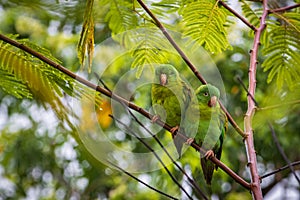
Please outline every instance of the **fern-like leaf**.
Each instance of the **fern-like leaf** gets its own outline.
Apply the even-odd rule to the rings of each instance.
[[[300,14],[296,13],[287,13],[283,14],[275,14],[281,21],[280,25],[277,21],[269,24],[268,26],[270,29],[269,37],[270,42],[263,50],[263,54],[267,57],[262,66],[264,69],[264,71],[269,71],[268,78],[268,83],[275,79],[279,89],[283,87],[284,84],[287,84],[290,89],[293,89],[296,83],[300,81],[300,24],[299,22],[300,18]]]
[[[0,87],[6,92],[18,98],[32,98],[32,94],[26,84],[25,84],[21,81],[17,80],[17,79],[14,75],[0,69]]]
[[[46,64],[37,58],[15,47],[0,41],[0,70],[4,71],[9,74],[11,74],[11,76],[5,76],[1,77],[7,81],[12,81],[11,77],[16,77],[15,86],[10,88],[6,87],[6,91],[11,94],[18,94],[13,91],[18,87],[21,91],[26,89],[17,86],[18,84],[23,83],[25,88],[28,88],[35,98],[39,99],[42,102],[50,105],[60,119],[67,122],[72,127],[73,127],[67,115],[73,112],[64,104],[62,99],[64,91],[70,95],[79,98],[86,97],[100,104],[101,101],[100,96],[91,89],[84,86],[65,74],[54,68]],[[33,44],[32,44],[25,40],[20,40],[19,42],[41,53],[45,56],[54,61],[58,61],[50,54],[50,52]],[[16,95],[14,96],[21,97]]]
[[[133,37],[134,39],[132,43],[132,50],[133,62],[131,66],[132,68],[136,68],[137,66],[137,72],[136,77],[140,77],[141,74],[144,66],[147,65],[153,66],[153,64],[157,64],[170,62],[169,61],[169,54],[168,50],[172,48],[171,47],[164,36],[162,34],[157,28],[143,28],[135,31]]]
[[[84,16],[84,21],[83,25],[79,42],[77,48],[78,57],[80,62],[83,67],[84,65],[85,55],[87,51],[88,57],[88,69],[89,73],[91,71],[93,54],[94,52],[94,27],[93,10],[93,6],[94,0],[88,0],[86,6],[86,8]]]
[[[242,2],[242,9],[244,16],[248,19],[250,23],[254,25],[256,27],[258,27],[260,23],[260,17],[262,13],[262,9],[255,10],[255,11],[251,9],[250,5],[246,2],[244,0],[240,1]]]
[[[112,0],[110,3],[110,9],[105,18],[105,19],[108,23],[109,27],[114,35],[120,33],[133,29],[137,26],[138,20],[137,16],[133,10],[133,3],[132,1],[124,0]]]
[[[184,32],[184,36],[189,37],[196,41],[196,44],[201,45],[209,51],[213,53],[217,53],[221,52],[226,49],[231,47],[227,39],[227,32],[225,28],[227,18],[229,14],[226,9],[218,6],[218,1],[210,0],[199,0],[197,1],[189,2],[179,11],[183,18],[183,24],[185,27]]]

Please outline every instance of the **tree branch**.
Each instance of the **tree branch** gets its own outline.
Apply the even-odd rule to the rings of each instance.
[[[138,2],[149,15],[153,20],[155,24],[162,32],[170,43],[172,45],[182,58],[198,79],[200,80],[202,84],[207,84],[207,82],[197,69],[189,59],[185,53],[184,53],[171,36],[167,31],[160,21],[159,21],[146,5],[144,3],[142,0],[137,0]],[[219,102],[220,106],[222,109],[226,114],[229,121],[237,132],[243,137],[247,136],[246,135],[234,120],[230,114],[224,106],[220,100]]]
[[[295,171],[292,165],[291,166],[291,161],[289,160],[280,144],[275,132],[275,131],[271,123],[269,121],[268,124],[271,131],[273,139],[279,152],[285,161],[288,165],[291,171],[295,177],[298,182],[299,186],[300,184],[300,180],[296,173],[295,172]]]
[[[282,171],[287,169],[291,167],[289,166],[293,166],[300,165],[300,161],[297,161],[295,162],[289,164],[291,165],[287,165],[283,167],[277,169],[264,175],[260,177],[261,180],[267,177],[275,174]]]
[[[107,162],[124,173],[131,177],[142,184],[151,189],[171,199],[178,200],[178,199],[161,191],[149,185],[136,177],[130,173],[118,166],[108,160],[107,161]]]
[[[36,57],[51,66],[55,68],[74,79],[86,86],[92,89],[101,93],[106,96],[115,100],[118,102],[122,102],[130,108],[136,111],[147,118],[151,120],[154,116],[144,109],[138,106],[115,94],[113,94],[108,90],[96,85],[89,81],[77,75],[71,71],[59,64],[51,60],[39,53],[26,46],[7,37],[1,34],[0,35],[0,40],[4,41],[16,47],[21,49],[30,54]],[[211,157],[211,161],[217,165],[237,182],[245,188],[250,189],[250,184],[239,176],[218,159],[214,157]],[[155,123],[162,127],[170,132],[172,127],[158,119]],[[205,154],[207,152],[194,142],[190,145],[198,151]],[[185,141],[189,138],[187,137],[179,131],[177,131],[177,136],[181,138],[181,139]]]
[[[294,9],[295,8],[300,7],[300,3],[293,5],[280,8],[274,9],[268,11],[269,13],[284,12],[288,10]]]
[[[259,200],[263,198],[261,189],[260,180],[257,168],[257,163],[256,154],[254,146],[254,142],[252,124],[252,119],[254,115],[255,111],[255,102],[251,99],[255,97],[256,81],[256,74],[258,51],[260,43],[260,38],[262,33],[266,26],[266,20],[268,13],[267,0],[263,0],[263,12],[262,16],[260,20],[260,25],[255,33],[253,47],[251,51],[250,63],[248,77],[249,75],[249,86],[247,91],[249,91],[249,95],[247,97],[248,108],[244,118],[244,125],[245,133],[249,136],[245,140],[245,145],[247,154],[248,162],[248,167],[250,168],[251,178],[251,187],[253,199]]]
[[[175,184],[186,194],[188,198],[192,200],[193,199],[183,187],[172,174],[158,155],[154,150],[155,149],[152,149],[148,143],[147,143],[141,138],[125,124],[116,118],[112,115],[108,115],[111,117],[119,123],[125,127],[125,129],[137,138],[145,147],[149,149],[161,164]]]
[[[255,32],[257,31],[257,28],[252,24],[245,18],[239,14],[234,10],[230,7],[224,2],[221,0],[219,0],[219,3],[225,8],[239,19],[246,25],[250,28]]]

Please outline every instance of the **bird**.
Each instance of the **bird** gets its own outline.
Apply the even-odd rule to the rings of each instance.
[[[181,153],[184,142],[183,140],[175,136],[174,135],[175,132],[180,129],[180,123],[182,122],[185,115],[185,111],[190,102],[191,98],[191,87],[183,80],[174,66],[170,64],[161,64],[155,68],[154,80],[152,84],[151,93],[152,106],[155,114],[151,121],[154,122],[158,119],[165,120],[165,122],[173,128],[169,131],[173,133],[173,140],[180,159]]]
[[[210,84],[205,84],[207,85],[202,85],[196,89],[195,94],[197,98],[196,101],[192,101],[189,105],[187,109],[185,119],[183,123],[184,131],[187,135],[189,131],[190,132],[196,132],[195,138],[189,138],[186,143],[190,145],[194,141],[207,151],[204,156],[200,154],[200,161],[204,177],[207,184],[210,186],[215,168],[217,171],[217,166],[209,160],[210,157],[215,156],[220,160],[222,152],[223,143],[225,135],[228,129],[227,117],[224,111],[220,107],[219,101],[220,95],[219,89],[214,86]],[[194,112],[198,110],[200,112]],[[197,119],[199,121],[197,124]],[[200,116],[196,116],[200,114]]]

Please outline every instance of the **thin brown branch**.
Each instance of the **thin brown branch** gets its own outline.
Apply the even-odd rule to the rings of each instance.
[[[142,184],[151,189],[171,199],[178,200],[178,199],[161,191],[153,187],[139,179],[130,173],[118,166],[108,160],[107,161],[107,162],[124,173],[131,177]]]
[[[146,148],[150,150],[157,159],[162,165],[163,167],[166,171],[174,183],[186,194],[188,198],[192,200],[193,199],[183,187],[178,181],[172,174],[170,171],[158,155],[151,147],[148,143],[147,143],[141,138],[125,124],[118,119],[113,116],[114,115],[108,115],[111,117],[120,124],[125,127],[126,131],[130,132],[133,136],[141,142]]]
[[[269,13],[284,12],[295,8],[300,7],[300,3],[293,5],[280,8],[269,10]]]
[[[174,40],[163,25],[162,24],[151,11],[144,3],[142,0],[137,0],[138,2],[149,15],[151,17],[155,24],[162,32],[170,43],[175,49],[191,70],[200,81],[203,84],[207,84],[207,82],[201,74],[193,64],[187,56],[181,49]],[[219,101],[220,105],[222,109],[226,114],[228,118],[229,121],[236,131],[243,137],[247,136],[246,135],[238,125],[230,114],[222,103],[222,102]]]
[[[245,145],[247,154],[248,162],[248,167],[250,168],[251,178],[251,190],[253,199],[259,200],[263,199],[261,187],[260,182],[260,178],[258,173],[257,164],[256,154],[254,146],[254,141],[252,125],[252,119],[254,115],[255,111],[255,102],[251,99],[255,97],[256,81],[256,74],[258,51],[259,48],[261,35],[266,26],[266,20],[268,13],[267,0],[263,0],[263,13],[260,20],[260,25],[255,33],[253,46],[251,51],[249,71],[248,75],[249,77],[249,86],[248,88],[249,94],[247,97],[248,108],[244,119],[244,125],[245,133],[249,136],[245,140]]]
[[[250,23],[247,19],[242,16],[230,7],[224,2],[221,0],[219,0],[219,3],[230,12],[239,19],[246,25],[254,31],[258,30],[257,29],[254,25]]]
[[[287,165],[283,167],[277,169],[264,175],[260,177],[261,180],[265,178],[280,172],[282,171],[290,168],[290,166],[293,166],[300,165],[300,161],[298,161],[290,163],[290,165]]]
[[[123,103],[133,110],[137,111],[138,113],[151,120],[154,116],[144,109],[115,94],[113,95],[110,91],[106,89],[96,85],[89,81],[77,75],[61,65],[49,59],[41,54],[22,44],[13,40],[1,34],[0,35],[0,40],[4,41],[16,47],[21,49],[30,54],[36,57],[51,66],[55,68],[86,86],[99,92],[106,96],[115,100]],[[237,182],[245,188],[250,189],[250,184],[239,176],[218,159],[214,157],[211,157],[211,161],[217,165]],[[162,127],[170,132],[172,127],[159,120],[155,122]],[[207,152],[194,142],[190,145],[201,153]],[[185,142],[188,138],[178,130],[177,135]]]
[[[292,165],[291,166],[291,162],[286,155],[278,139],[272,124],[269,121],[268,124],[271,131],[273,139],[278,150],[281,155],[285,161],[288,165],[291,171],[298,182],[300,186],[300,180],[295,171]]]
[[[204,199],[208,200],[204,193],[200,188],[198,184],[196,183],[194,179],[189,176],[178,164],[172,157],[170,154],[163,145],[157,137],[156,135],[155,135],[139,120],[138,119],[132,112],[128,107],[126,107],[128,111],[130,114],[139,125],[151,135],[163,150],[172,162],[183,174],[188,180],[190,183],[194,188],[197,193]]]

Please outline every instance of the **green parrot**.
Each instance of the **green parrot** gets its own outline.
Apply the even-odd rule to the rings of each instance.
[[[155,68],[155,73],[154,82],[151,89],[152,104],[155,114],[152,120],[154,122],[159,118],[164,121],[169,125],[173,127],[171,130],[172,133],[179,129],[180,122],[183,122],[183,118],[185,115],[185,111],[190,102],[191,98],[191,90],[187,83],[181,78],[178,72],[172,65],[168,64],[163,64]],[[180,158],[181,156],[181,152],[184,142],[177,137],[173,138],[174,143]]]
[[[196,101],[191,102],[186,112],[185,119],[183,123],[184,131],[187,135],[190,131],[190,133],[197,132],[194,138],[187,139],[187,143],[190,144],[194,141],[207,151],[204,156],[200,154],[201,165],[205,180],[208,185],[212,185],[211,184],[212,177],[215,169],[217,170],[217,166],[209,160],[210,157],[215,156],[219,159],[221,158],[222,148],[224,137],[226,132],[228,128],[227,120],[227,116],[220,107],[218,100],[220,96],[220,91],[212,85],[208,84],[207,85],[203,85],[198,88],[195,93],[197,97]],[[200,120],[198,124],[196,120]],[[197,109],[199,112],[197,113]]]

